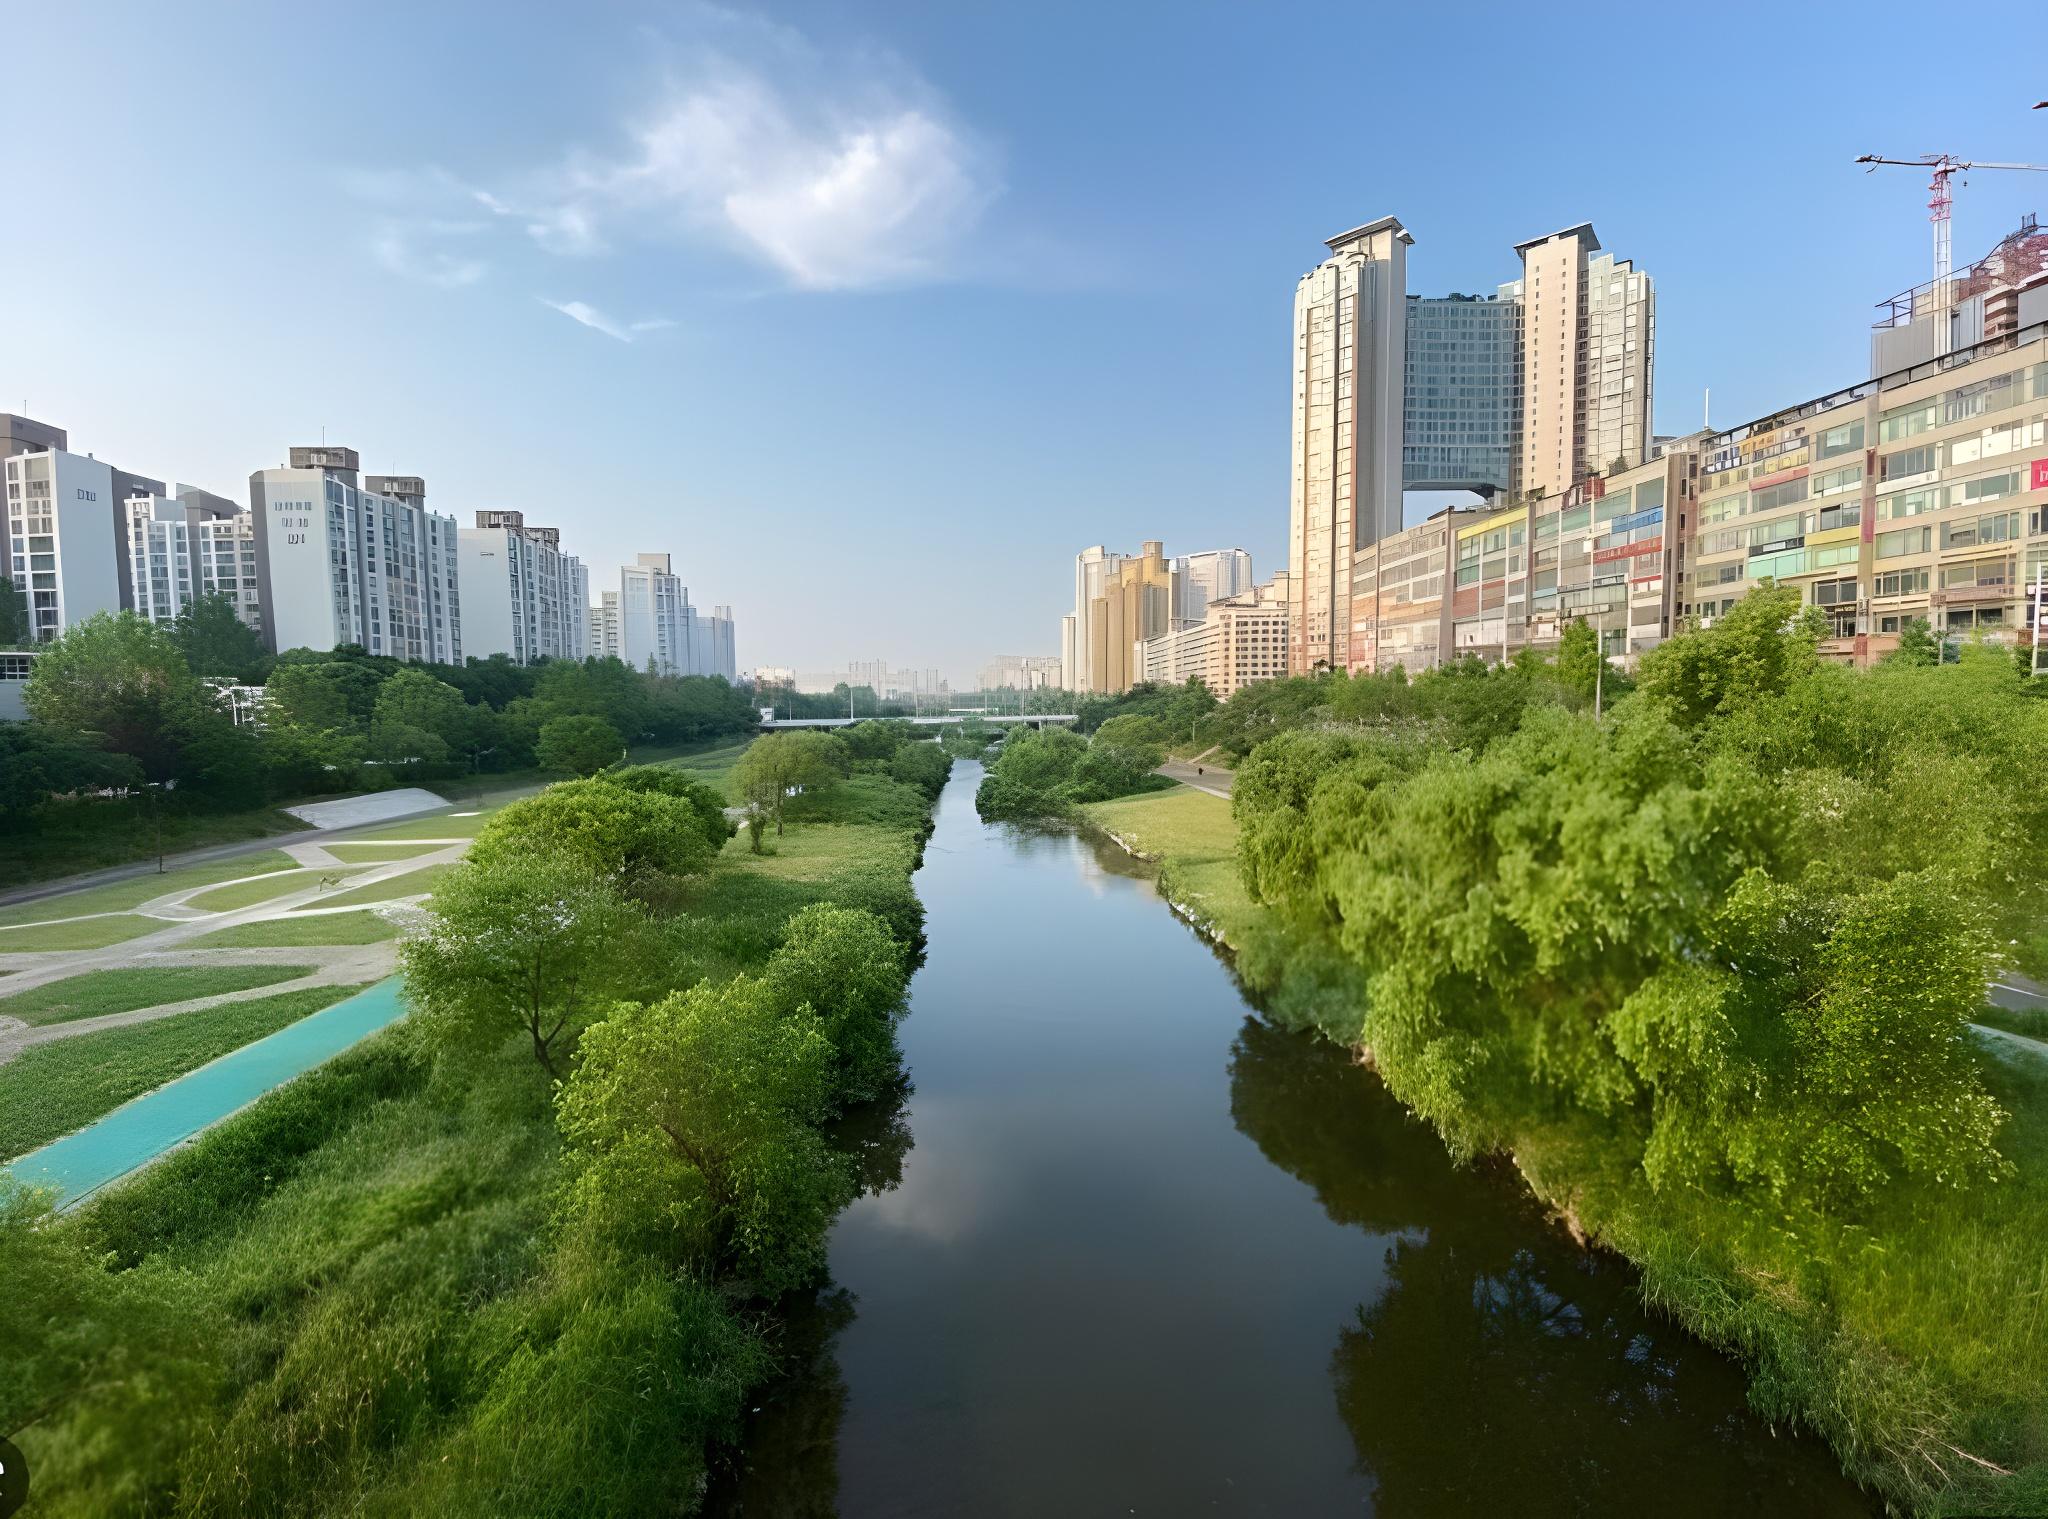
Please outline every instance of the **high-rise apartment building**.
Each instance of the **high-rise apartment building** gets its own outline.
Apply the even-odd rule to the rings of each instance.
[[[302,647],[325,650],[348,642],[374,653],[421,661],[458,663],[463,656],[457,527],[454,518],[425,509],[423,481],[402,476],[413,488],[403,498],[370,490],[360,483],[358,454],[351,448],[323,445],[292,447],[287,467],[256,471],[250,478],[251,503],[260,579],[261,620],[266,642],[274,651]]]
[[[599,605],[591,609],[592,653],[612,654],[635,667],[673,675],[718,675],[731,682],[737,679],[735,624],[730,606],[716,606],[706,615],[690,603],[688,589],[673,572],[670,554],[639,554],[635,564],[622,567],[618,593],[605,592]]]
[[[115,492],[117,471],[90,457],[52,448],[4,458],[4,500],[9,579],[26,596],[31,641],[50,642],[67,628],[99,612],[118,612],[123,605],[122,526]]]
[[[619,591],[603,591],[598,602],[588,608],[588,629],[587,652],[591,658],[621,658],[622,636]]]
[[[253,627],[261,627],[260,571],[251,515],[227,499],[193,487],[177,485],[172,496],[136,494],[124,501],[127,607],[159,624],[174,621],[197,597],[219,595],[229,598],[241,620]]]
[[[1058,656],[999,655],[980,669],[977,686],[982,691],[1046,689],[1060,687],[1064,679],[1064,660]]]
[[[1138,644],[1171,630],[1173,605],[1173,573],[1159,540],[1145,542],[1137,556],[1108,556],[1099,549],[1087,551],[1077,563],[1077,575],[1094,593],[1073,617],[1081,625],[1075,639],[1075,655],[1080,663],[1082,684],[1074,689],[1103,694],[1119,694],[1143,678]]]
[[[1175,626],[1196,625],[1206,620],[1208,603],[1251,590],[1255,584],[1251,556],[1244,549],[1220,549],[1173,557],[1172,563],[1172,599],[1171,620]]]
[[[68,437],[64,429],[16,414],[0,412],[0,458],[10,457],[18,453],[49,450],[62,451],[68,449]]]
[[[1358,548],[1402,531],[1402,453],[1407,317],[1405,252],[1413,240],[1395,217],[1385,217],[1327,240],[1332,257],[1300,279],[1294,299],[1289,575],[1294,603],[1289,665],[1298,672],[1348,667],[1352,554]]]
[[[1472,490],[1487,494],[1512,489],[1521,410],[1521,300],[1512,283],[1493,296],[1454,294],[1443,297],[1407,296],[1402,484],[1409,490]]]
[[[480,657],[503,654],[522,665],[544,659],[582,659],[589,650],[591,626],[587,571],[578,558],[562,553],[557,529],[527,526],[518,510],[477,511],[476,526],[458,531],[459,581],[464,593],[464,646],[466,655]]]
[[[1519,296],[1521,312],[1521,434],[1515,490],[1557,493],[1584,478],[1638,465],[1648,458],[1652,436],[1656,293],[1650,275],[1602,251],[1590,222],[1517,245],[1524,266],[1521,280],[1503,290]]]

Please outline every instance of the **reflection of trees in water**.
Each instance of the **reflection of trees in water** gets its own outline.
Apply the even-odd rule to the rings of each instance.
[[[1339,1047],[1248,1019],[1232,1052],[1233,1120],[1273,1163],[1312,1187],[1332,1220],[1390,1237],[1384,1289],[1339,1330],[1331,1365],[1337,1408],[1352,1438],[1358,1467],[1375,1485],[1375,1509],[1386,1516],[1482,1513],[1721,1513],[1760,1506],[1786,1513],[1856,1513],[1868,1510],[1816,1441],[1778,1438],[1746,1409],[1740,1375],[1730,1363],[1639,1306],[1626,1268],[1578,1248],[1494,1178],[1453,1168],[1439,1143]]]
[[[857,1317],[853,1294],[828,1282],[810,1291],[791,1295],[776,1306],[779,1325],[775,1346],[781,1370],[749,1418],[739,1447],[708,1495],[702,1512],[712,1516],[770,1516],[774,1519],[824,1519],[838,1512],[838,1437],[849,1393],[835,1353],[838,1337]],[[834,1148],[855,1158],[862,1193],[876,1197],[899,1186],[913,1141],[906,1108],[912,1089],[907,1081],[888,1099],[853,1109],[827,1127],[827,1138]]]

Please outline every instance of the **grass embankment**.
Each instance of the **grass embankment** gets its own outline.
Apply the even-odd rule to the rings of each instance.
[[[315,867],[307,869],[237,882],[199,893],[185,901],[182,905],[207,912],[226,912],[259,905],[290,894],[320,887],[326,883],[344,879],[355,872],[353,867]]]
[[[1537,1195],[1642,1268],[1642,1293],[1710,1342],[1742,1357],[1752,1373],[1752,1400],[1769,1418],[1807,1422],[1831,1441],[1848,1471],[1906,1508],[1937,1513],[2048,1513],[2048,1170],[2048,1063],[1985,1052],[1985,1085],[2010,1115],[1997,1143],[2014,1168],[2011,1178],[1818,1238],[1739,1212],[1701,1193],[1652,1190],[1635,1167],[1619,1168],[1599,1143],[1565,1126],[1519,1135],[1513,1157]],[[1230,803],[1183,788],[1083,807],[1084,820],[1161,865],[1161,891],[1236,953],[1239,970],[1285,1014],[1291,976],[1336,974],[1326,957],[1293,955],[1266,910],[1251,901],[1236,877]],[[2010,1478],[1983,1469],[1962,1454],[1986,1449],[2025,1452]]]
[[[256,965],[252,966],[173,966],[95,971],[53,982],[0,999],[0,1015],[38,1026],[103,1016],[277,984],[310,974],[311,966]]]
[[[182,942],[180,948],[252,948],[341,946],[382,942],[399,937],[399,926],[370,910],[355,911],[263,920],[234,925]]]
[[[667,1223],[649,1221],[658,1269],[626,1271],[553,1227],[565,1174],[549,1088],[521,1034],[488,1053],[445,1059],[402,1023],[287,1086],[57,1225],[15,1231],[12,1244],[91,1308],[52,1354],[78,1356],[83,1385],[11,1434],[37,1468],[39,1500],[52,1519],[120,1508],[277,1514],[435,1513],[441,1516],[680,1511],[695,1501],[709,1439],[732,1435],[747,1392],[775,1369],[757,1309],[736,1309],[695,1273],[658,1265]],[[909,882],[922,833],[886,825],[813,823],[794,828],[765,856],[731,840],[666,927],[680,974],[716,977],[765,964],[791,914],[815,901],[855,904],[879,913],[902,942],[916,939],[922,916]],[[338,923],[340,916],[244,926],[214,937]],[[77,1259],[105,1264],[79,1282]],[[8,1426],[7,1390],[0,1387],[0,1430]]]
[[[430,841],[416,843],[352,842],[333,843],[326,846],[328,852],[344,862],[381,863],[400,861],[433,852],[438,846]]]
[[[0,909],[0,927],[40,923],[98,913],[122,912],[171,893],[293,869],[297,862],[280,849],[158,873],[148,873],[129,879]]]
[[[325,986],[278,994],[33,1046],[0,1068],[0,1160],[10,1160],[77,1129],[162,1084],[332,1004],[362,988],[350,986]]]
[[[154,859],[159,855],[157,825],[144,801],[91,801],[49,806],[38,812],[32,826],[20,832],[0,833],[0,882],[23,884]],[[166,808],[161,819],[161,853],[167,855],[306,830],[308,825],[272,806],[238,812],[186,813]]]
[[[108,914],[77,919],[0,929],[0,954],[52,951],[85,950],[104,948],[171,927],[171,920],[133,914]]]
[[[2048,1009],[2038,1008],[2008,1009],[1994,1006],[1985,1010],[1978,1020],[1983,1024],[2037,1040],[2048,1040]]]

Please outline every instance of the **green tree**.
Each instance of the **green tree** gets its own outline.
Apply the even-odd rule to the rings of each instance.
[[[1570,621],[1561,634],[1555,663],[1558,679],[1565,688],[1589,705],[1593,700],[1602,657],[1598,634],[1582,617]]]
[[[32,639],[32,633],[27,594],[8,577],[0,576],[0,648],[28,647]]]
[[[372,727],[394,724],[434,736],[445,755],[466,752],[473,725],[473,711],[459,690],[420,669],[409,668],[396,671],[379,687],[372,711]]]
[[[132,757],[107,752],[74,733],[39,722],[0,722],[0,826],[17,827],[27,822],[42,805],[54,797],[101,788],[120,789],[139,784],[142,776]]]
[[[789,795],[798,790],[823,790],[848,773],[843,746],[824,732],[799,730],[770,733],[755,739],[732,770],[733,783],[752,808],[774,820],[778,837],[784,832],[784,811]]]
[[[1756,587],[1709,628],[1666,641],[1642,657],[1638,686],[1644,696],[1667,706],[1681,726],[1694,727],[1713,717],[1752,707],[1761,700],[1784,692],[1792,678],[1815,664],[1811,644],[1785,635],[1801,611],[1801,591],[1767,582]]]
[[[735,824],[726,816],[726,802],[723,794],[706,783],[673,766],[661,765],[635,765],[612,770],[605,778],[612,784],[634,791],[657,793],[684,802],[691,810],[703,835],[714,851],[721,850],[735,832]]]
[[[363,731],[371,718],[383,679],[373,666],[355,661],[281,657],[264,681],[271,721],[288,723],[313,731]]]
[[[578,858],[526,850],[465,863],[437,885],[428,926],[408,939],[400,950],[414,1023],[429,1041],[441,1045],[494,1045],[519,1030],[549,1078],[561,1079],[582,1026],[613,999],[636,989],[636,948],[646,923],[644,915]]]
[[[743,977],[722,984],[704,982],[647,1005],[623,1004],[584,1033],[580,1061],[559,1098],[559,1121],[578,1166],[572,1205],[582,1218],[606,1227],[644,1232],[650,1219],[663,1221],[686,1242],[685,1254],[717,1270],[736,1266],[763,1295],[772,1296],[814,1279],[824,1264],[824,1232],[834,1211],[854,1194],[852,1162],[827,1147],[816,1125],[829,1109],[836,1059],[830,1039],[815,1015],[776,1007],[757,984]]]
[[[1902,628],[1897,646],[1883,658],[1885,663],[1911,667],[1933,665],[1939,662],[1941,648],[1925,619],[1916,617],[1907,620]]]
[[[171,628],[171,637],[195,675],[221,677],[241,682],[260,680],[270,659],[260,635],[239,616],[233,598],[218,592],[199,596],[186,605]]]
[[[880,918],[864,910],[820,903],[806,907],[788,920],[782,945],[774,952],[761,978],[766,993],[783,1009],[805,1008],[818,1017],[838,1054],[836,1095],[841,1104],[873,1100],[902,1075],[894,1031],[905,1010],[906,970],[903,951]]]
[[[492,862],[532,852],[557,852],[574,857],[593,874],[619,877],[630,889],[638,889],[643,875],[685,876],[707,867],[713,851],[688,803],[666,795],[629,790],[595,778],[562,782],[501,809],[482,827],[468,857],[474,861]]]
[[[211,702],[166,631],[130,612],[98,613],[67,630],[37,658],[23,697],[33,717],[53,727],[96,736],[107,749],[134,757],[148,781],[172,780],[187,736],[211,714]]]
[[[621,758],[624,748],[618,731],[603,719],[592,716],[571,715],[552,719],[541,726],[535,750],[538,762],[545,769],[563,771],[580,776],[589,776]]]

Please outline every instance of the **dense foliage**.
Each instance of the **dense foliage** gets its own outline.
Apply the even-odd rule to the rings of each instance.
[[[984,819],[1028,820],[1063,817],[1075,805],[1109,799],[1172,783],[1152,773],[1164,758],[1144,718],[1119,716],[1104,725],[1091,741],[1062,726],[1035,730],[1016,727],[1003,742],[977,792],[977,808]]]
[[[798,829],[814,854],[791,873],[737,851],[711,864],[730,827],[702,783],[634,766],[563,784],[496,813],[468,859],[435,887],[434,915],[403,946],[412,1018],[284,1088],[78,1213],[55,1220],[19,1189],[0,1188],[0,1426],[28,1450],[51,1514],[428,1512],[473,1516],[683,1512],[700,1502],[711,1444],[734,1436],[749,1395],[776,1369],[775,1298],[816,1278],[831,1217],[864,1186],[891,1186],[909,1133],[872,1099],[901,1100],[895,1032],[923,917],[909,882],[946,757],[887,731],[853,739],[865,800],[842,827]],[[867,1138],[835,1138],[841,1115]]]

